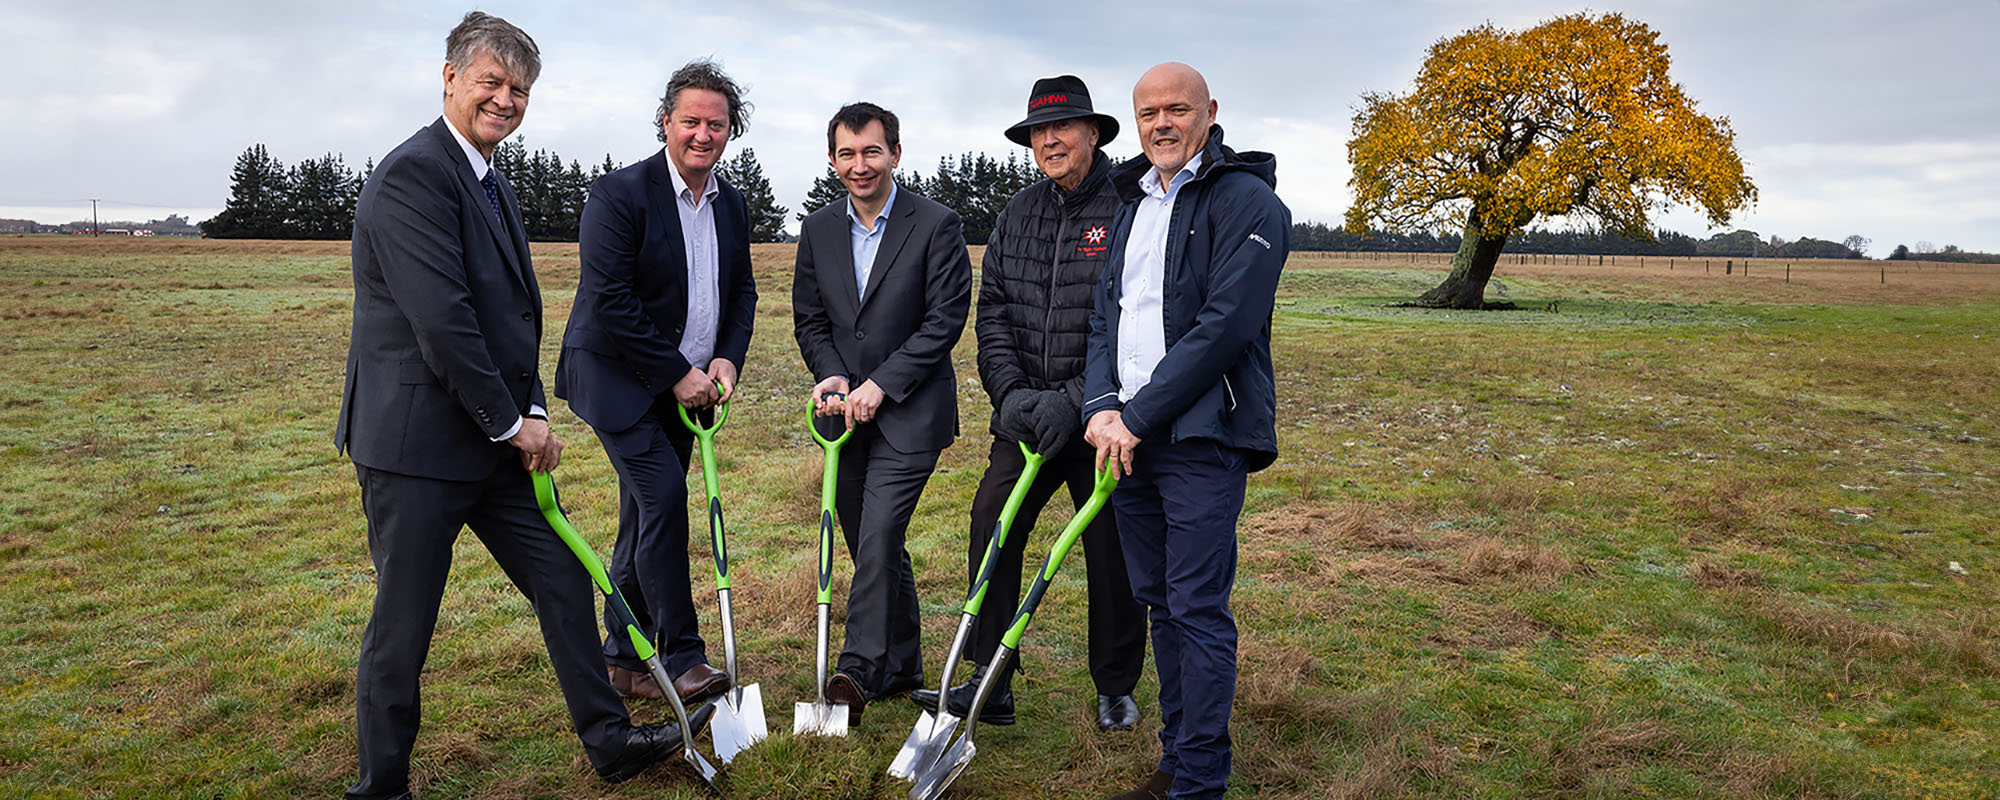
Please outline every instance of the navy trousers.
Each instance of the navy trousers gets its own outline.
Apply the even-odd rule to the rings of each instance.
[[[1174,775],[1171,798],[1222,798],[1231,766],[1230,718],[1236,681],[1237,631],[1229,603],[1237,562],[1236,526],[1243,506],[1248,469],[1242,452],[1203,438],[1179,442],[1147,441],[1135,449],[1133,469],[1111,497],[1128,572],[1136,599],[1147,609],[1160,688],[1161,771]]]
[[[631,427],[617,432],[596,431],[619,477],[619,524],[608,574],[628,603],[641,630],[654,638],[668,676],[676,677],[697,664],[706,663],[705,644],[698,631],[689,561],[688,466],[695,438],[680,419],[671,393],[659,397],[650,411]],[[614,611],[604,608],[606,630],[603,651],[607,663],[640,672],[646,671]]]

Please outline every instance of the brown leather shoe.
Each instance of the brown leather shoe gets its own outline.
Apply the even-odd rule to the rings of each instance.
[[[1110,796],[1109,800],[1166,800],[1173,780],[1173,775],[1157,769],[1139,786],[1129,791]]]
[[[613,688],[621,695],[627,697],[660,700],[665,699],[665,694],[650,672],[636,671],[613,665],[607,665],[607,677]]]
[[[730,688],[730,680],[725,672],[717,670],[705,663],[698,663],[675,678],[673,682],[675,690],[685,704],[692,704],[720,694]]]
[[[859,720],[867,704],[867,700],[856,679],[845,673],[836,671],[827,682],[825,693],[827,700],[830,704],[847,705],[849,710],[849,723],[853,724]]]

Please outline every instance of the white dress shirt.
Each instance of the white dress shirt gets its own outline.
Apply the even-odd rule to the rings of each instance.
[[[492,168],[490,162],[448,118],[444,118],[448,129],[460,145],[474,174],[475,179],[483,182],[488,171]],[[510,439],[518,433],[522,424],[522,420],[518,419],[505,434],[491,440],[496,442]],[[541,405],[531,404],[526,416],[547,419],[547,413]],[[491,207],[482,203],[481,208]],[[502,229],[506,228],[503,221]]]
[[[1120,402],[1129,402],[1153,377],[1152,373],[1167,351],[1163,314],[1166,248],[1173,209],[1180,189],[1194,177],[1202,162],[1202,153],[1197,153],[1163,188],[1157,169],[1147,170],[1139,183],[1145,195],[1138,201],[1124,254],[1117,349]]]
[[[717,176],[711,173],[700,196],[695,195],[670,159],[668,163],[685,250],[686,280],[688,309],[679,351],[695,369],[706,370],[713,357],[719,322],[719,255],[713,203],[719,192]]]

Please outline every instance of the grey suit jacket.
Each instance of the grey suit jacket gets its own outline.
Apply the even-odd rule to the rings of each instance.
[[[542,328],[541,301],[514,195],[503,175],[499,180],[504,221],[496,214],[442,117],[395,148],[373,171],[357,203],[351,252],[355,299],[345,387],[334,440],[357,464],[396,473],[447,480],[477,480],[489,476],[500,460],[515,457],[512,446],[491,439],[505,434],[532,404],[547,407],[537,365]]]
[[[957,392],[951,351],[963,332],[968,312],[971,282],[970,262],[958,213],[900,186],[864,293],[855,284],[846,197],[810,214],[802,223],[793,284],[795,335],[805,362],[817,381],[837,375],[846,377],[852,387],[872,379],[887,395],[874,423],[890,445],[903,453],[942,450],[958,435]]]

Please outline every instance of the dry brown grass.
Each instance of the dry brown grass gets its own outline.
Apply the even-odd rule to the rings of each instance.
[[[1497,540],[1481,538],[1475,541],[1461,553],[1459,572],[1467,582],[1481,580],[1509,580],[1537,588],[1551,587],[1565,576],[1577,570],[1578,564],[1556,549],[1535,541],[1520,545],[1511,545]]]
[[[1701,586],[1712,589],[1746,589],[1761,585],[1763,581],[1759,571],[1752,569],[1733,569],[1710,562],[1703,562],[1695,565],[1688,575],[1689,579]]]
[[[1534,540],[1510,541],[1487,534],[1474,535],[1448,528],[1430,531],[1397,519],[1398,513],[1361,502],[1319,507],[1289,507],[1253,515],[1241,526],[1245,558],[1253,569],[1271,571],[1298,580],[1335,585],[1345,580],[1362,579],[1391,584],[1468,584],[1493,581],[1544,589],[1585,567],[1552,546]],[[1532,492],[1510,492],[1493,500],[1498,507],[1532,506],[1540,500]]]

